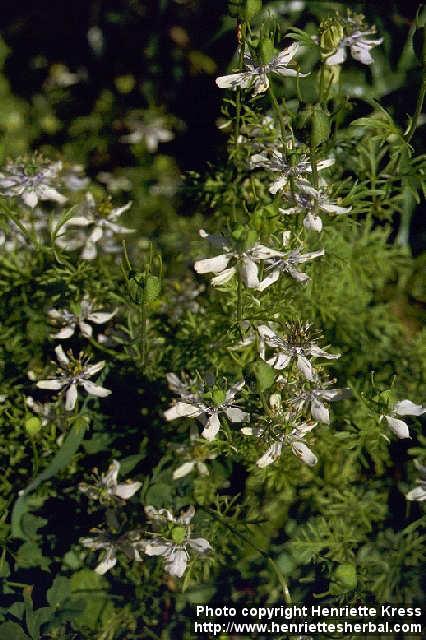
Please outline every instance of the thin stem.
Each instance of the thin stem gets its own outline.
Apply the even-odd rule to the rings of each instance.
[[[413,136],[416,130],[421,112],[422,112],[423,104],[426,92],[426,27],[423,27],[423,35],[422,58],[422,81],[420,89],[418,94],[415,112],[411,121],[409,129],[405,137],[406,141],[409,143]]]
[[[242,320],[242,283],[241,274],[238,269],[237,291],[237,321],[239,324]]]
[[[279,579],[286,604],[292,604],[292,599],[289,590],[288,585],[282,572],[271,557],[244,534],[240,532],[236,532],[232,526],[219,515],[213,511],[200,505],[199,508],[205,511],[214,518],[218,520],[221,524],[235,535],[240,537],[245,542],[263,556],[271,565]]]

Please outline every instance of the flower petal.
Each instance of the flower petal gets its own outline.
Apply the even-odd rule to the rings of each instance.
[[[173,473],[172,478],[175,480],[183,477],[191,473],[194,468],[196,462],[192,461],[190,462],[186,462],[179,466]]]
[[[238,423],[243,422],[249,419],[250,415],[249,413],[243,411],[237,407],[230,407],[226,408],[225,412],[229,420],[234,423]]]
[[[229,254],[223,254],[212,258],[199,260],[195,262],[194,267],[195,271],[200,274],[209,273],[219,273],[226,269],[230,260],[232,256]]]
[[[415,416],[419,416],[426,412],[426,407],[422,406],[423,405],[418,405],[406,399],[399,402],[394,406],[393,411],[394,412],[401,416],[410,415]]]
[[[410,438],[411,437],[409,433],[408,425],[403,421],[395,418],[391,416],[385,416],[385,418],[391,431],[400,439]]]
[[[256,463],[259,468],[264,468],[275,462],[280,456],[282,451],[283,443],[281,442],[274,442],[272,446],[266,451],[264,455],[259,458]]]
[[[214,440],[220,428],[220,423],[217,411],[215,411],[208,419],[204,427],[204,429],[201,435],[209,441]]]
[[[313,397],[311,401],[311,414],[314,419],[320,422],[328,424],[329,422],[329,412],[327,408],[318,398]]]
[[[299,441],[292,442],[292,449],[294,454],[303,462],[309,466],[313,466],[319,461],[315,455],[308,446],[304,443]]]
[[[163,413],[166,420],[169,421],[183,417],[198,417],[204,411],[200,407],[196,405],[183,402],[178,402]]]
[[[76,383],[73,382],[69,387],[66,392],[65,397],[66,397],[65,404],[65,410],[70,411],[74,409],[77,399],[77,387]]]
[[[118,484],[115,490],[115,495],[124,500],[126,500],[130,498],[139,490],[143,483],[136,481],[126,483]]]
[[[52,379],[48,379],[46,380],[39,380],[37,383],[37,387],[41,389],[52,390],[60,390],[64,385],[64,383],[58,380]]]
[[[112,393],[112,391],[101,386],[97,385],[92,382],[88,380],[82,380],[81,383],[85,390],[89,395],[103,398],[106,397]]]

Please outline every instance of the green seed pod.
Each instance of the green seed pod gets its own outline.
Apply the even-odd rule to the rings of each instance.
[[[344,36],[344,32],[343,27],[338,18],[328,18],[321,22],[320,29],[320,36],[319,40],[322,58],[326,58],[336,52],[337,48]]]
[[[258,385],[260,391],[262,392],[268,389],[274,384],[275,380],[275,372],[273,368],[268,364],[262,360],[260,360],[253,365],[253,369]]]
[[[245,15],[247,21],[250,21],[262,8],[262,0],[246,0]]]
[[[41,425],[41,420],[37,417],[36,416],[32,416],[25,421],[25,429],[28,434],[32,437],[36,435],[40,432],[42,424]]]
[[[261,40],[260,46],[261,58],[263,63],[267,63],[274,57],[275,53],[274,41],[269,38],[266,38]]]
[[[224,390],[220,389],[215,389],[212,393],[212,398],[215,405],[217,406],[221,405],[224,401],[226,396],[226,392]]]
[[[346,592],[355,589],[357,585],[357,573],[356,566],[350,563],[343,563],[338,566],[334,574],[334,580],[339,586],[344,588]]]
[[[313,110],[311,124],[311,142],[314,147],[318,146],[323,142],[328,139],[330,132],[330,120],[329,116],[326,112],[320,105],[316,105]]]
[[[247,248],[251,247],[255,244],[258,235],[256,230],[254,229],[249,229],[246,236],[245,244],[245,248]]]
[[[186,528],[181,526],[175,526],[177,527],[173,527],[171,534],[172,540],[177,544],[181,544],[184,542],[186,535]]]
[[[145,282],[145,301],[149,303],[154,301],[159,297],[161,290],[161,281],[158,276],[148,275]]]

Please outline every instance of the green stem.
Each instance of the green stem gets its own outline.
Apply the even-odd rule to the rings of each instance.
[[[33,456],[33,476],[37,476],[39,469],[39,457],[36,445],[33,437],[31,437],[31,441]]]
[[[242,281],[240,272],[238,270],[237,291],[237,322],[241,324],[242,318]]]
[[[421,112],[422,112],[423,104],[426,92],[426,27],[423,27],[423,35],[422,58],[422,81],[420,89],[418,94],[415,112],[412,119],[409,129],[405,137],[406,141],[409,143],[413,136],[416,130]]]
[[[235,136],[234,142],[235,148],[235,158],[236,176],[234,182],[234,195],[232,205],[232,216],[234,224],[237,220],[237,213],[236,213],[238,198],[238,190],[240,178],[240,154],[239,141],[241,125],[241,111],[242,107],[241,96],[242,92],[241,87],[238,87],[236,94],[236,111]],[[238,66],[239,71],[241,71],[243,67],[244,53],[245,41],[244,43],[245,25],[242,23],[241,28],[242,40],[241,38]]]
[[[207,512],[211,516],[219,521],[221,525],[222,525],[229,530],[236,536],[240,537],[245,542],[259,553],[270,563],[276,574],[280,582],[286,604],[291,604],[292,600],[287,583],[284,576],[279,568],[271,557],[244,534],[240,532],[236,532],[232,526],[219,515],[213,511],[200,505],[199,508]]]
[[[319,184],[319,180],[316,159],[316,152],[315,147],[313,143],[313,129],[311,129],[310,148],[310,159],[312,174],[312,182],[315,189],[318,189]]]
[[[325,68],[323,63],[322,63],[320,68],[319,87],[319,103],[322,104],[324,97],[324,68]]]

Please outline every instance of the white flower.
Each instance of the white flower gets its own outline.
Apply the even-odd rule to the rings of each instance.
[[[146,544],[145,553],[150,556],[162,556],[165,560],[165,567],[169,575],[181,578],[185,572],[188,562],[190,558],[189,551],[192,550],[202,555],[212,550],[210,543],[205,538],[191,538],[191,521],[195,513],[195,508],[191,506],[177,518],[169,511],[165,509],[156,509],[151,506],[146,506],[145,511],[148,518],[154,522],[167,527],[170,537],[159,535],[155,535],[151,541]]]
[[[130,130],[130,133],[121,137],[120,142],[135,144],[143,142],[150,153],[157,152],[159,143],[168,142],[174,138],[173,132],[167,127],[164,119],[159,117],[146,121],[130,117],[128,120],[128,125]]]
[[[272,417],[268,418],[266,426],[257,428],[245,427],[240,430],[245,435],[253,435],[264,440],[267,444],[267,448],[264,454],[258,459],[256,463],[259,468],[264,468],[278,460],[284,447],[289,446],[296,457],[309,466],[314,466],[317,462],[317,458],[304,441],[305,436],[315,428],[316,424],[315,422],[296,424],[292,427],[290,432],[286,433],[283,430],[283,423],[287,423],[294,420],[294,414],[283,412],[281,408],[281,398],[276,402],[272,395],[270,399],[270,404],[272,411]]]
[[[418,460],[414,460],[414,464],[420,473],[421,478],[417,480],[418,486],[411,490],[406,494],[406,498],[411,501],[426,501],[426,467],[420,464]]]
[[[410,438],[408,426],[406,422],[394,416],[420,416],[426,412],[426,407],[414,403],[409,400],[404,400],[397,403],[393,408],[390,415],[386,415],[384,416],[390,429],[391,429],[399,439]]]
[[[177,448],[177,453],[179,456],[183,455],[187,460],[174,470],[172,478],[176,480],[184,477],[193,471],[197,471],[200,476],[209,476],[209,470],[204,460],[211,460],[216,458],[217,454],[209,450],[207,444],[199,439],[198,428],[191,424],[190,433],[190,445],[182,445]]]
[[[172,390],[179,394],[181,398],[170,408],[163,414],[168,421],[183,417],[197,418],[203,424],[204,428],[202,436],[208,440],[213,440],[216,436],[220,428],[219,414],[224,413],[231,422],[240,423],[248,420],[250,416],[247,412],[242,411],[234,401],[235,397],[245,384],[244,380],[234,385],[227,391],[218,390],[211,392],[212,400],[208,400],[204,398],[198,393],[191,393],[187,386],[180,381],[175,374],[167,374],[168,383]]]
[[[210,243],[220,248],[223,252],[215,257],[196,261],[194,265],[195,271],[200,274],[211,273],[217,274],[211,280],[212,286],[219,286],[228,282],[235,274],[239,273],[244,284],[249,288],[256,288],[260,285],[258,274],[258,262],[276,257],[283,256],[282,252],[265,246],[261,244],[257,244],[245,250],[237,248],[231,241],[220,235],[212,234],[207,234],[202,228],[199,232],[201,237],[208,239]],[[235,261],[236,265],[229,267],[231,261]]]
[[[285,188],[292,177],[295,187],[298,188],[309,185],[304,176],[312,172],[312,167],[309,158],[305,155],[301,156],[297,164],[291,165],[282,153],[276,150],[263,149],[263,152],[255,154],[250,158],[250,169],[263,168],[274,173],[280,174],[269,187],[269,192],[273,195]],[[320,171],[329,167],[335,163],[333,157],[317,162],[317,170]]]
[[[301,326],[293,324],[288,327],[289,333],[286,339],[280,336],[267,325],[260,325],[257,327],[260,337],[260,353],[261,357],[277,370],[281,370],[287,367],[292,360],[296,360],[297,368],[302,372],[306,379],[312,381],[314,378],[315,372],[308,358],[311,357],[319,357],[329,359],[338,359],[341,354],[331,354],[319,347],[316,343],[309,340],[310,325]],[[271,348],[275,351],[275,355],[266,360],[265,353],[265,345]]]
[[[9,162],[0,174],[0,194],[7,197],[18,197],[22,199],[25,204],[33,209],[37,206],[39,200],[52,200],[62,205],[67,199],[57,191],[52,184],[57,178],[62,168],[62,162],[48,163],[36,157],[31,161],[19,160],[15,162]]]
[[[309,390],[304,390],[290,400],[291,404],[295,407],[296,411],[301,411],[308,408],[313,419],[319,422],[329,424],[329,411],[323,402],[333,402],[351,397],[351,389],[338,389],[314,388]]]
[[[351,54],[354,59],[366,65],[371,65],[373,61],[370,51],[372,48],[381,44],[383,40],[383,38],[372,40],[366,38],[366,37],[375,33],[375,28],[366,31],[354,30],[352,34],[343,38],[340,42],[335,53],[326,58],[325,63],[327,65],[338,65],[343,63],[347,59],[346,47],[350,48]]]
[[[106,324],[117,312],[117,309],[110,313],[94,310],[94,305],[86,296],[81,302],[79,312],[75,313],[66,309],[59,309],[53,308],[49,309],[48,314],[49,318],[53,323],[62,325],[61,330],[50,337],[57,339],[67,339],[74,335],[77,325],[83,337],[91,338],[93,334],[93,327],[87,322],[92,322],[98,325]]]
[[[265,271],[268,275],[260,282],[257,288],[258,291],[263,291],[277,281],[282,273],[287,274],[299,282],[304,283],[310,279],[307,274],[298,270],[298,265],[324,255],[324,249],[302,254],[299,249],[290,251],[287,255],[269,260],[268,259]]]
[[[137,481],[127,481],[121,484],[117,483],[117,478],[121,464],[114,459],[108,469],[107,473],[99,478],[95,476],[95,485],[90,485],[83,483],[79,483],[79,490],[88,495],[88,497],[94,500],[98,500],[102,503],[108,503],[112,501],[116,498],[123,501],[130,499],[141,487],[142,483]]]
[[[112,393],[111,391],[93,383],[88,379],[103,369],[105,365],[105,361],[101,361],[94,365],[90,365],[85,357],[81,353],[78,359],[74,358],[69,351],[67,356],[61,346],[57,346],[55,350],[58,363],[58,377],[52,379],[40,380],[36,383],[38,388],[65,392],[65,409],[69,411],[73,410],[77,401],[78,387],[82,386],[88,395],[99,397],[105,397]]]
[[[253,95],[265,92],[269,87],[269,81],[268,74],[275,73],[284,76],[297,77],[305,77],[310,74],[301,74],[294,68],[288,67],[300,49],[300,44],[295,42],[277,55],[267,64],[257,66],[247,50],[244,55],[245,71],[216,78],[216,83],[219,88],[229,88],[234,90],[240,87],[244,89],[253,88]]]
[[[87,193],[84,201],[81,205],[77,216],[70,218],[63,226],[56,240],[57,244],[63,249],[72,251],[78,249],[82,249],[81,258],[89,260],[96,259],[99,244],[106,253],[116,252],[114,241],[117,234],[127,234],[135,231],[116,223],[119,217],[131,207],[131,201],[122,207],[112,208],[108,203],[97,206],[91,193]]]
[[[310,185],[303,183],[299,183],[299,192],[294,194],[295,202],[293,207],[287,208],[279,208],[280,213],[286,215],[304,213],[305,215],[303,222],[305,228],[313,231],[320,232],[323,226],[321,218],[318,214],[320,212],[339,214],[349,213],[353,207],[342,207],[330,202],[324,193],[315,189]]]

